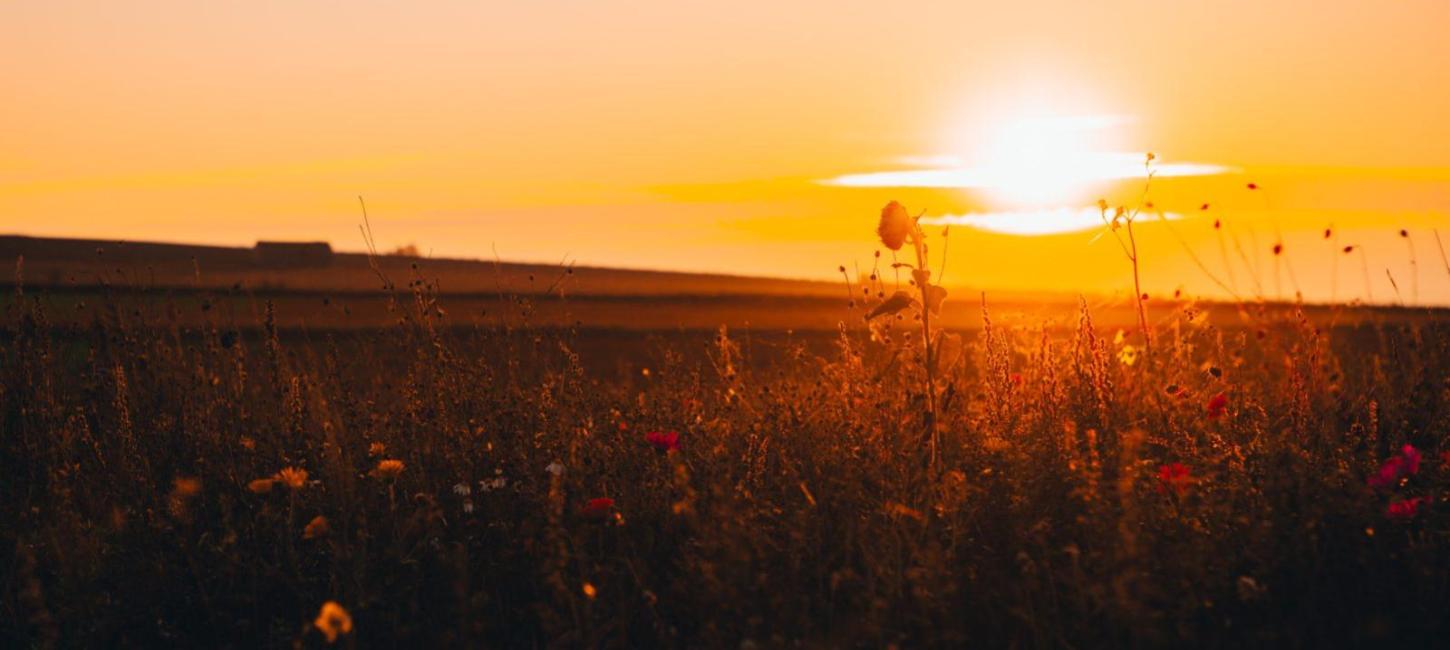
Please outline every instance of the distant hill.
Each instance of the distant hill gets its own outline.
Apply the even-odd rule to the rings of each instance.
[[[443,294],[541,293],[550,292],[589,296],[729,296],[733,295],[845,297],[841,283],[741,276],[587,267],[575,267],[477,260],[381,255],[370,260],[367,254],[335,252],[324,242],[261,242],[251,248],[105,240],[48,238],[8,235],[0,237],[0,263],[10,265],[23,256],[25,283],[35,286],[92,286],[100,284],[187,288],[240,286],[258,290],[306,292],[374,292],[383,288],[379,272],[401,288],[420,278],[436,283]]]
[[[251,248],[101,240],[0,236],[0,264],[11,268],[0,276],[0,286],[15,286],[15,265],[23,258],[19,272],[27,289],[42,289],[53,318],[84,323],[100,302],[98,293],[140,295],[144,304],[162,294],[174,303],[176,323],[200,323],[220,313],[239,326],[256,325],[264,309],[272,309],[278,323],[291,327],[377,327],[396,322],[399,316],[390,306],[383,277],[403,293],[421,279],[436,287],[450,323],[462,325],[528,321],[539,325],[577,325],[634,330],[739,328],[834,330],[844,323],[857,328],[876,296],[865,297],[854,282],[849,297],[844,283],[741,276],[535,264],[334,252],[326,242],[262,242]],[[1062,294],[1028,294],[993,291],[988,300],[992,314],[1070,330],[1077,326],[1082,297]],[[1443,310],[1306,306],[1302,309],[1316,321],[1344,324],[1373,318],[1378,321],[1444,317]],[[938,322],[951,329],[973,329],[983,324],[980,292],[953,287]],[[1132,330],[1137,313],[1130,297],[1085,296],[1097,326]],[[1293,305],[1201,303],[1219,325],[1255,325],[1266,310],[1296,309]],[[1186,301],[1156,300],[1149,304],[1150,319],[1170,318]],[[0,309],[14,300],[17,292],[0,290]]]

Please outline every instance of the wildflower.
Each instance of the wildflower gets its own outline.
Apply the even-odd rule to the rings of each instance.
[[[248,490],[256,494],[265,494],[270,492],[276,481],[269,478],[254,479],[248,483]]]
[[[666,432],[650,432],[645,434],[645,441],[661,452],[669,453],[679,449],[679,440],[680,434],[675,431],[670,431]]]
[[[315,539],[327,535],[330,530],[329,521],[324,517],[320,515],[313,518],[305,527],[303,533],[303,539],[308,540]]]
[[[335,642],[339,636],[351,633],[353,626],[352,620],[348,612],[339,604],[334,601],[327,601],[323,605],[318,616],[314,622],[314,626],[323,634],[329,644]]]
[[[906,208],[896,201],[891,201],[882,210],[877,232],[883,244],[891,250],[896,251],[901,249],[912,229],[914,224]]]
[[[1137,360],[1138,352],[1137,348],[1129,344],[1125,344],[1118,354],[1118,358],[1121,363],[1126,366],[1133,366]]]
[[[614,508],[614,499],[606,497],[599,497],[588,500],[580,512],[587,517],[599,519],[606,518]]]
[[[1159,484],[1157,489],[1162,493],[1172,492],[1179,495],[1183,494],[1194,481],[1189,468],[1180,461],[1159,466],[1157,476]]]
[[[1422,505],[1428,500],[1425,496],[1394,501],[1388,504],[1386,510],[1386,514],[1388,518],[1399,521],[1407,521],[1414,518],[1418,513]]]
[[[173,516],[183,519],[189,516],[189,501],[201,492],[202,485],[199,479],[187,477],[176,477],[173,482],[173,488],[168,497],[168,508]]]
[[[275,478],[276,481],[281,483],[290,489],[295,490],[300,490],[305,486],[308,476],[308,472],[304,469],[288,467],[279,471]]]
[[[383,455],[386,448],[384,444],[380,442],[374,442],[369,445],[368,452],[368,456],[375,457]]]
[[[597,588],[590,583],[586,582],[582,586],[582,591],[585,596],[590,599],[594,599],[597,595]]]
[[[472,492],[471,487],[466,483],[460,483],[455,484],[452,488],[452,491],[459,496],[469,496]]]
[[[1401,453],[1386,460],[1375,475],[1370,477],[1367,482],[1370,487],[1378,489],[1390,489],[1404,478],[1418,473],[1421,461],[1421,453],[1411,445],[1403,445]]]
[[[394,459],[385,459],[378,462],[377,466],[370,472],[371,476],[384,480],[390,480],[395,479],[401,474],[405,467],[405,465],[402,461]]]
[[[1225,393],[1219,392],[1211,397],[1205,406],[1206,414],[1209,419],[1218,419],[1222,417],[1226,414],[1228,403],[1228,399]]]
[[[173,497],[178,498],[190,498],[195,496],[200,493],[202,485],[200,479],[185,477],[179,477],[173,480]]]

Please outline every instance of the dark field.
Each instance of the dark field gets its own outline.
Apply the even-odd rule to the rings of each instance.
[[[569,298],[510,293],[475,305],[421,285],[393,294],[332,295],[219,289],[11,288],[0,334],[0,646],[264,647],[336,643],[366,646],[603,647],[1018,647],[1439,645],[1450,629],[1450,456],[1450,330],[1437,312],[1155,304],[1151,353],[1113,305],[991,308],[989,328],[976,301],[948,302],[947,322],[964,340],[939,358],[936,459],[929,452],[917,340],[904,323],[874,336],[841,298],[609,298],[617,323]],[[365,302],[381,322],[339,323],[347,302]]]

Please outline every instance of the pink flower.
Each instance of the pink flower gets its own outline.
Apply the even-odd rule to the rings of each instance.
[[[1387,506],[1386,513],[1388,518],[1398,521],[1407,521],[1414,518],[1418,513],[1422,505],[1429,500],[1425,497],[1421,496],[1408,499],[1393,501]]]
[[[1175,462],[1159,466],[1157,477],[1159,482],[1158,489],[1161,493],[1171,492],[1181,495],[1189,488],[1194,481],[1189,468],[1181,463]]]
[[[607,517],[614,508],[614,499],[606,497],[592,498],[584,506],[581,513],[587,517],[601,519]]]
[[[680,434],[675,431],[669,431],[667,432],[649,432],[645,434],[645,441],[654,447],[659,451],[668,453],[679,449],[679,440]]]
[[[1205,406],[1206,414],[1209,419],[1218,419],[1225,415],[1228,404],[1228,399],[1225,393],[1221,392],[1211,397]]]
[[[1401,453],[1388,459],[1380,468],[1376,474],[1367,480],[1368,485],[1377,489],[1389,489],[1393,487],[1403,478],[1417,474],[1420,468],[1422,454],[1411,445],[1406,444],[1402,449]]]

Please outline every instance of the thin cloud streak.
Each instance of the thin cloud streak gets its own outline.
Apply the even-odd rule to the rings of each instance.
[[[1021,236],[1038,236],[1090,231],[1107,227],[1100,211],[1097,207],[1084,208],[1061,207],[1045,209],[977,213],[923,217],[919,222],[925,225],[942,225],[963,226],[991,233]],[[1179,220],[1184,217],[1178,213],[1167,212],[1160,214],[1141,213],[1138,218],[1144,221]]]
[[[895,188],[967,189],[990,189],[1018,179],[1004,179],[1004,170],[988,167],[960,166],[847,174],[817,182],[824,185],[846,187]],[[1067,177],[1077,183],[1092,183],[1144,178],[1146,174],[1143,163],[1145,154],[1119,152],[1121,153],[1094,153],[1043,162],[1044,171],[1060,177]],[[1155,178],[1209,176],[1236,173],[1236,168],[1216,164],[1183,162],[1154,164]],[[1025,170],[1011,169],[1010,173],[1015,176]]]

